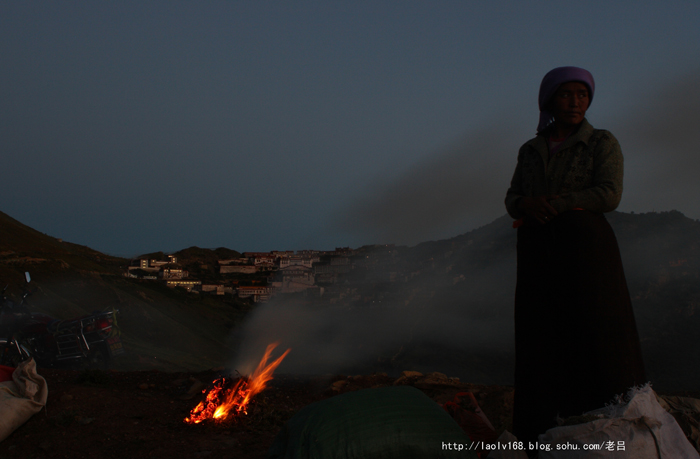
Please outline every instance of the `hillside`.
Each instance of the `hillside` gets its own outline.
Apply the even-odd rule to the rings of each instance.
[[[242,356],[265,343],[279,340],[294,350],[280,367],[281,371],[355,374],[382,371],[395,375],[406,369],[443,372],[474,383],[487,384],[511,384],[514,364],[513,317],[516,265],[516,235],[510,218],[504,216],[482,227],[450,239],[425,242],[414,247],[383,245],[360,247],[352,258],[353,270],[334,284],[325,286],[322,298],[282,297],[261,307],[235,334]],[[698,307],[700,299],[700,224],[675,211],[643,214],[609,213],[607,217],[617,234],[637,321],[648,378],[659,388],[665,390],[691,390],[700,387],[700,344],[695,332],[700,326]]]
[[[251,307],[249,303],[234,301],[226,302],[205,296],[199,297],[155,283],[131,280],[122,277],[129,260],[108,256],[83,246],[62,241],[41,233],[0,212],[0,279],[8,286],[7,293],[10,298],[17,299],[25,289],[23,271],[30,271],[32,278],[28,306],[32,311],[44,313],[60,319],[74,318],[89,314],[94,311],[115,308],[119,310],[118,320],[127,354],[114,361],[114,369],[203,370],[220,365],[228,358],[230,351],[226,343],[230,330],[238,323]]]
[[[11,278],[12,274],[26,267],[32,266],[34,272],[44,272],[52,274],[66,270],[74,272],[97,272],[103,274],[119,274],[119,267],[125,265],[126,260],[100,253],[87,247],[63,241],[44,234],[17,221],[4,213],[0,212],[0,265],[0,278]]]
[[[513,365],[513,296],[515,285],[515,233],[506,215],[482,227],[450,239],[425,242],[414,247],[372,246],[357,248],[352,258],[353,270],[334,284],[325,285],[321,298],[293,294],[258,307],[229,296],[221,298],[169,289],[157,282],[126,279],[121,275],[129,260],[107,256],[86,247],[53,239],[0,213],[0,231],[5,235],[0,242],[0,275],[12,297],[20,294],[25,269],[33,273],[31,308],[63,319],[110,307],[120,309],[119,322],[129,356],[116,362],[118,369],[202,370],[226,364],[237,350],[245,354],[252,338],[264,344],[279,340],[288,341],[295,350],[284,362],[281,371],[350,374],[383,371],[394,375],[403,370],[440,371],[474,383],[510,384]],[[700,224],[677,211],[640,214],[614,212],[606,215],[617,234],[638,325],[649,378],[664,390],[693,390],[700,386],[700,343],[694,336],[700,325]],[[176,253],[179,263],[206,279],[215,279],[217,260],[236,257],[240,253],[226,248],[210,249],[191,247]]]
[[[617,236],[640,335],[648,377],[660,387],[674,390],[700,388],[700,341],[695,336],[700,324],[700,223],[686,217],[679,211],[640,214],[613,212],[606,215]],[[459,318],[459,324],[480,322],[491,339],[478,341],[484,345],[476,352],[474,342],[465,336],[452,340],[462,360],[471,355],[471,360],[490,367],[482,382],[509,382],[511,375],[498,370],[512,367],[512,322],[516,261],[515,256],[516,232],[511,227],[511,219],[505,216],[483,227],[448,240],[424,243],[406,252],[414,262],[414,269],[418,269],[417,261],[423,260],[423,269],[410,281],[414,288],[421,283],[434,294],[429,300],[434,314],[444,314],[443,332],[458,335],[460,326],[451,326],[447,317]],[[406,296],[399,291],[397,301],[405,301]],[[424,267],[429,255],[431,260],[430,267]],[[459,369],[444,369],[458,375]]]

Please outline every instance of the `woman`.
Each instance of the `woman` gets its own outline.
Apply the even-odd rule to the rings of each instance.
[[[622,192],[623,160],[618,142],[610,132],[593,128],[584,117],[593,98],[595,86],[592,75],[586,70],[575,67],[560,67],[549,72],[542,81],[539,96],[540,120],[536,137],[523,145],[519,152],[517,166],[505,200],[508,213],[517,220],[518,234],[517,250],[518,258],[515,309],[516,359],[513,431],[520,441],[535,442],[539,434],[556,425],[555,418],[576,415],[600,407],[631,387],[646,382],[636,326],[616,239],[603,214],[618,207]]]

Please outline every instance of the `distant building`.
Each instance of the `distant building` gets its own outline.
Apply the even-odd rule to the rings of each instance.
[[[189,272],[185,270],[177,268],[162,268],[161,274],[163,279],[181,279],[185,278],[189,276]]]
[[[253,265],[228,265],[224,266],[220,266],[220,273],[223,274],[235,273],[246,274],[252,274],[257,272],[258,268]]]
[[[224,284],[202,284],[201,288],[202,292],[212,292],[218,295],[223,295],[226,293],[232,293],[233,290],[230,288],[227,289]]]
[[[275,275],[275,281],[280,287],[280,293],[289,293],[302,291],[315,286],[315,280],[312,268],[301,265],[295,265],[282,268],[279,269]]]
[[[166,285],[171,288],[180,287],[184,287],[187,291],[191,291],[195,288],[201,286],[202,282],[198,280],[184,279],[169,279],[166,281]]]
[[[311,268],[315,260],[317,263],[321,259],[317,257],[315,258],[307,257],[294,255],[294,256],[279,257],[278,263],[281,270],[282,269],[292,266],[302,266],[306,267]]]
[[[252,296],[254,302],[263,302],[268,300],[275,292],[275,288],[270,286],[244,286],[236,288],[236,291],[240,299],[241,298],[251,298]]]
[[[137,260],[133,260],[127,270],[130,271],[137,270],[141,270],[152,273],[157,273],[160,271],[160,267],[156,267],[151,265],[148,259],[139,259]]]

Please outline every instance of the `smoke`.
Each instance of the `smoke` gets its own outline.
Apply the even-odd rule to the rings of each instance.
[[[469,135],[449,148],[435,152],[387,183],[379,183],[357,196],[354,204],[337,215],[333,224],[333,231],[349,233],[368,243],[414,244],[424,241],[450,237],[491,221],[505,212],[503,201],[515,166],[518,147],[530,137],[529,125],[516,127],[499,121],[498,128],[485,129]],[[597,125],[598,114],[593,121],[594,127],[610,129],[620,140],[626,160],[625,192],[621,210],[647,211],[676,209],[700,219],[700,154],[697,137],[697,127],[700,123],[700,73],[672,80],[668,87],[653,89],[635,106],[622,113],[605,113],[613,125]]]
[[[290,347],[291,351],[279,367],[278,372],[304,374],[364,373],[376,371],[398,371],[417,368],[396,368],[408,346],[435,343],[455,349],[483,349],[494,347],[493,337],[503,333],[503,325],[495,319],[474,318],[466,321],[468,313],[460,303],[460,312],[451,304],[424,303],[401,308],[395,304],[385,305],[370,304],[359,307],[320,307],[311,303],[278,298],[257,308],[234,336],[238,353],[229,367],[242,374],[251,374],[269,343],[280,342],[273,355],[279,355]],[[431,370],[448,371],[443,366]]]
[[[467,353],[481,352],[480,356],[495,355],[512,344],[512,297],[514,289],[515,245],[504,237],[499,243],[509,255],[501,261],[489,261],[488,269],[463,270],[468,288],[444,287],[447,269],[419,284],[413,281],[403,285],[392,302],[341,308],[330,305],[320,307],[312,302],[280,299],[258,307],[234,337],[238,353],[231,367],[245,374],[252,371],[269,343],[280,341],[279,353],[293,349],[278,371],[319,374],[366,369],[401,355],[408,346],[429,343]],[[515,165],[518,148],[528,137],[529,132],[500,124],[500,128],[478,132],[408,168],[394,180],[379,184],[363,192],[349,209],[343,209],[334,222],[335,230],[357,235],[369,243],[413,244],[432,239],[452,237],[480,224],[488,222],[505,213],[503,202]],[[619,117],[622,121],[613,126],[596,126],[610,129],[620,140],[626,160],[624,207],[637,211],[678,209],[684,212],[697,212],[700,208],[700,162],[695,129],[699,122],[700,78],[696,75],[679,80],[662,90],[654,91],[632,112]],[[438,371],[447,372],[434,347],[426,350]],[[440,291],[440,284],[445,293],[410,300],[411,292]],[[500,364],[483,359],[467,361],[475,368]],[[510,367],[506,359],[499,365],[508,373]],[[492,315],[482,314],[491,307]],[[478,381],[481,375],[469,379]]]
[[[411,299],[411,291],[398,292],[392,301],[340,307],[320,307],[301,301],[277,299],[258,307],[233,338],[238,351],[231,367],[244,375],[252,372],[269,343],[280,341],[278,352],[293,349],[277,371],[312,374],[386,369],[392,359],[398,363],[408,346],[429,343],[459,350],[496,348],[511,343],[512,330],[499,318],[470,317],[470,300],[454,293],[439,294],[429,299]],[[504,212],[503,201],[514,168],[518,144],[489,129],[432,155],[392,182],[376,186],[359,199],[352,207],[339,214],[334,223],[336,231],[358,234],[369,243],[389,242],[407,244],[463,233],[470,227],[493,220]],[[494,291],[509,285],[512,292],[514,279],[482,279],[478,289]],[[423,279],[419,287],[414,281],[410,287],[419,291],[432,290],[444,282],[444,275],[437,278]],[[493,336],[504,336],[496,345]],[[432,370],[447,371],[443,366]],[[508,298],[506,308],[513,303]]]
[[[626,210],[649,211],[679,210],[694,218],[700,218],[700,149],[697,136],[697,127],[700,123],[700,72],[680,79],[662,90],[652,91],[639,108],[637,116],[625,117],[630,120],[616,134],[621,142],[626,160],[626,189],[623,202]]]
[[[449,237],[493,220],[504,213],[503,201],[515,166],[518,148],[525,136],[511,135],[505,136],[493,128],[476,133],[449,147],[430,155],[392,181],[376,185],[359,196],[354,204],[337,216],[334,222],[334,230],[358,235],[369,243],[415,244],[422,241]],[[513,129],[503,125],[504,132],[512,133]]]

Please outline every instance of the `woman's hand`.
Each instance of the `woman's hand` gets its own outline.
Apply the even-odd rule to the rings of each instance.
[[[556,210],[549,204],[550,200],[558,198],[560,196],[540,196],[536,197],[523,197],[518,200],[518,208],[528,217],[537,221],[541,224],[545,224],[558,214]]]

